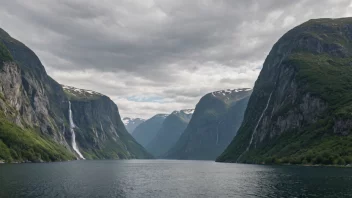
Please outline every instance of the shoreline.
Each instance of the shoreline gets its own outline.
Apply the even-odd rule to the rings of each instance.
[[[317,164],[291,164],[287,163],[283,164],[274,164],[256,163],[240,163],[232,162],[220,161],[222,162],[216,161],[218,163],[222,163],[237,164],[241,164],[246,165],[246,164],[250,165],[254,165],[271,166],[294,166],[311,167],[331,167],[348,168],[352,168],[352,164],[342,165],[337,165],[329,164],[331,165]]]
[[[212,162],[220,163],[237,164],[248,165],[252,165],[271,166],[291,166],[310,167],[326,167],[345,168],[352,168],[352,164],[342,165],[333,165],[313,164],[275,164],[255,163],[245,163],[225,162],[220,162],[214,161]],[[10,162],[10,163],[3,161],[5,160],[0,160],[0,165],[3,164],[33,164],[52,163],[68,162],[79,161],[88,161],[86,160],[71,160],[61,161],[57,161],[45,162],[47,161],[35,162],[28,161],[20,162]],[[123,160],[134,160],[132,159],[109,159],[112,160],[116,161]],[[97,161],[104,160],[110,160],[108,159],[95,159],[92,161],[97,160]],[[194,161],[192,160],[178,160],[181,161]],[[146,159],[149,160],[155,160],[153,159]],[[142,160],[144,159],[139,159]],[[203,160],[198,160],[201,161]]]

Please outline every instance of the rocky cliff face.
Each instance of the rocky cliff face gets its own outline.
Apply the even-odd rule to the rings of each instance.
[[[74,159],[78,157],[72,146],[72,135],[68,118],[68,112],[69,104],[68,99],[61,86],[55,81],[48,76],[43,66],[37,56],[30,49],[20,42],[14,39],[0,28],[0,133],[0,158],[9,161],[53,161]],[[129,155],[135,157],[138,155]]]
[[[96,92],[67,86],[63,86],[65,92],[71,104],[72,112],[72,117],[75,127],[76,141],[79,146],[82,153],[87,159],[119,159],[142,158],[149,158],[151,157],[140,144],[137,143],[127,131],[121,120],[118,109],[115,103],[108,97]]]
[[[186,128],[191,118],[194,111],[193,109],[186,109],[188,110],[175,111],[173,112],[168,116],[166,118],[163,122],[161,127],[157,133],[155,137],[146,147],[147,151],[149,152],[156,157],[162,157],[177,141]]]
[[[193,116],[184,132],[174,146],[169,150],[165,156],[166,158],[179,159],[190,159],[213,160],[225,149],[236,134],[239,127],[242,121],[244,112],[247,105],[248,100],[251,93],[251,89],[236,89],[234,90],[226,90],[209,93],[202,98],[196,106]]]
[[[0,87],[0,105],[2,117],[1,141],[5,149],[2,151],[9,150],[8,154],[2,154],[6,161],[23,161],[27,160],[36,161],[46,160],[44,161],[74,159],[74,156],[65,138],[69,139],[69,135],[67,135],[63,128],[66,122],[64,114],[61,108],[65,98],[61,87],[47,75],[43,66],[35,54],[27,47],[18,41],[10,37],[7,33],[0,29],[1,56]],[[64,150],[60,155],[55,152],[59,148]],[[8,127],[14,129],[9,131]],[[51,141],[44,141],[47,139]]]
[[[283,36],[275,45],[266,59],[261,72],[256,83],[246,111],[243,123],[237,135],[231,144],[217,160],[231,162],[262,163],[287,163],[320,164],[343,164],[351,162],[352,151],[350,147],[350,139],[352,94],[350,92],[352,85],[351,81],[352,77],[351,63],[352,59],[352,18],[343,19],[325,19],[311,20],[293,29]]]
[[[132,118],[124,117],[126,118],[122,118],[124,119],[122,120],[127,130],[130,134],[132,134],[136,127],[137,127],[144,122],[145,122],[145,120],[140,118]]]
[[[148,146],[148,145],[155,137],[157,133],[160,129],[162,125],[163,122],[168,115],[164,114],[158,114],[147,120],[136,128],[132,134],[132,135],[136,140],[137,142],[141,144],[144,148]]]

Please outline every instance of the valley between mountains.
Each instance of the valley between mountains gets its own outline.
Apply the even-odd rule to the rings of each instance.
[[[187,109],[177,109],[167,114],[156,114],[149,119],[121,117],[118,106],[107,96],[92,90],[87,90],[60,84],[50,77],[36,54],[24,44],[12,37],[4,30],[0,29],[0,162],[14,163],[31,162],[48,162],[91,159],[155,159],[210,160],[221,162],[265,164],[345,165],[352,164],[352,17],[338,19],[318,19],[310,20],[294,28],[281,37],[269,52],[253,88],[239,87],[234,83],[233,89],[218,90],[205,94],[194,107]]]

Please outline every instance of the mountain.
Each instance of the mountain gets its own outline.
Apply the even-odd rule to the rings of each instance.
[[[169,116],[167,116],[163,122],[161,127],[154,138],[146,147],[147,151],[156,157],[159,157],[166,153],[176,142],[179,138],[187,126],[191,118],[194,111],[193,109],[188,109],[186,110],[176,111],[172,112]]]
[[[127,130],[130,134],[132,134],[136,127],[143,123],[144,121],[145,123],[145,120],[140,118],[131,118],[125,117],[127,118],[123,118],[123,120],[122,120]]]
[[[77,146],[72,145],[75,134],[71,133],[71,128],[69,120],[69,101],[61,85],[48,76],[43,65],[33,51],[20,42],[14,39],[7,33],[0,28],[0,161],[13,162],[19,162],[30,161],[34,162],[71,160],[80,157],[73,147],[80,148],[81,142],[77,140]],[[145,153],[145,149],[136,151],[131,149],[129,156],[140,157],[139,153]],[[83,148],[83,157],[89,158],[91,156],[85,154]],[[83,131],[78,133],[77,137],[80,141],[80,136]],[[82,141],[82,146],[86,147],[86,143]],[[126,138],[131,142],[134,138]],[[77,107],[73,104],[73,108]]]
[[[144,122],[137,127],[136,128],[132,134],[132,135],[138,143],[139,143],[144,147],[146,147],[154,138],[161,127],[163,122],[168,115],[164,114],[158,114],[149,119]]]
[[[352,137],[351,133],[352,123],[352,18],[342,18],[340,19],[321,19],[311,20],[287,32],[273,47],[266,59],[261,72],[255,84],[253,93],[248,104],[243,123],[237,135],[227,149],[217,160],[221,162],[265,163],[316,164],[348,164],[352,162]]]
[[[221,154],[231,141],[236,134],[239,127],[242,121],[244,112],[251,93],[252,93],[251,89],[235,89],[233,90],[224,90],[210,93],[201,98],[195,109],[194,113],[186,129],[174,146],[168,151],[164,157],[168,158],[177,159],[215,160],[217,156]]]
[[[116,104],[108,97],[96,92],[63,85],[64,91],[71,104],[72,120],[75,127],[74,130],[76,136],[76,140],[80,147],[81,152],[89,159],[120,159],[143,158],[149,158],[151,157],[140,144],[137,143],[127,131],[122,121]]]

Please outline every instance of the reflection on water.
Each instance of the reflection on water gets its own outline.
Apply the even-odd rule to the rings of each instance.
[[[134,197],[236,197],[352,197],[352,169],[348,168],[314,167],[282,166],[267,166],[217,163],[208,161],[145,160],[129,160],[124,161],[79,161],[59,163],[37,164],[8,164],[0,165],[0,197]]]

